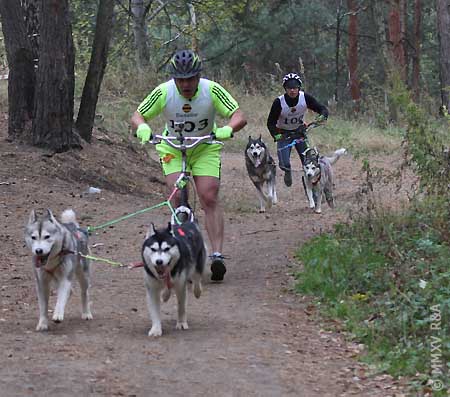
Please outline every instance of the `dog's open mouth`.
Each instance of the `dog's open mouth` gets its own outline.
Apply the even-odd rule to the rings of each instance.
[[[44,266],[47,262],[49,255],[50,254],[45,254],[47,255],[37,255],[36,257],[35,266],[39,268],[40,267]]]
[[[155,266],[156,272],[157,270],[158,276],[162,279],[164,279],[166,276],[169,270],[167,266]]]

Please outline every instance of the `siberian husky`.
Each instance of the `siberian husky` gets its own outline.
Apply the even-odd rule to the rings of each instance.
[[[171,290],[174,288],[178,303],[178,318],[175,329],[188,329],[186,312],[187,300],[187,286],[189,281],[193,282],[195,298],[199,298],[202,291],[201,280],[205,268],[206,254],[205,244],[198,226],[196,222],[186,222],[179,225],[172,226],[170,222],[166,228],[157,230],[152,223],[145,238],[142,250],[142,255],[145,273],[144,274],[148,305],[152,327],[147,335],[157,337],[162,335],[162,331],[160,311],[161,298],[165,302],[170,298]]]
[[[248,174],[253,183],[256,187],[260,204],[260,212],[263,213],[267,209],[265,208],[266,202],[270,209],[272,205],[277,203],[276,182],[276,165],[260,135],[258,139],[253,139],[250,135],[245,151],[245,161]],[[267,195],[264,191],[264,188],[267,188]]]
[[[305,157],[303,167],[305,176],[304,180],[305,184],[305,188],[309,203],[309,207],[314,210],[315,213],[321,213],[322,194],[324,194],[329,207],[334,208],[334,199],[333,195],[334,179],[332,166],[342,155],[346,154],[346,149],[342,148],[335,151],[331,157],[323,156],[319,155],[317,149],[309,148],[303,153]]]
[[[93,318],[89,307],[89,299],[88,292],[90,281],[90,261],[83,256],[88,254],[88,242],[87,233],[80,229],[73,210],[67,209],[61,214],[61,223],[56,220],[51,211],[47,210],[45,215],[38,217],[35,211],[31,211],[25,230],[25,239],[27,247],[31,250],[34,274],[35,274],[39,308],[39,319],[36,329],[38,331],[48,331],[48,306],[51,283],[55,282],[57,289],[57,299],[52,319],[55,323],[63,320],[65,307],[71,292],[71,285],[75,274],[80,284],[82,309],[82,319],[90,320]]]

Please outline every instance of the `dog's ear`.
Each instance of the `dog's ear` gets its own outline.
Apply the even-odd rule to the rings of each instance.
[[[258,139],[261,141],[262,139],[262,134],[260,134]]]
[[[36,213],[34,209],[32,209],[29,216],[29,224],[35,223],[37,220],[37,218]]]
[[[146,234],[145,239],[147,239],[156,234],[156,231],[155,226],[153,222],[151,222],[149,229],[148,229]]]
[[[54,216],[51,210],[49,209],[47,209],[47,213],[46,215],[47,219],[51,221],[53,223],[57,224],[58,222]]]
[[[249,135],[248,140],[250,143],[252,140],[252,139],[251,135]]]
[[[168,224],[167,231],[174,236],[175,236],[173,228],[171,222],[168,222]]]

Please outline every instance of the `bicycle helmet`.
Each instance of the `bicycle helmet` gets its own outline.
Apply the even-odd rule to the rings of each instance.
[[[201,61],[199,57],[194,51],[190,50],[180,50],[175,53],[170,61],[169,66],[170,72],[173,78],[189,78],[198,75],[202,69],[202,65]]]
[[[302,82],[298,74],[294,73],[287,73],[283,78],[283,87],[286,88],[301,88],[302,84]]]

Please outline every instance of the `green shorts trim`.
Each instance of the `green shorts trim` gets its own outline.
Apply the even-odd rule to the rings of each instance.
[[[187,150],[187,171],[191,173],[192,176],[212,176],[220,179],[221,163],[221,155],[222,145],[216,144],[206,144],[206,143]],[[160,159],[163,170],[165,176],[173,173],[177,173],[181,172],[182,165],[181,160],[181,152],[174,148],[163,142],[156,146]]]

